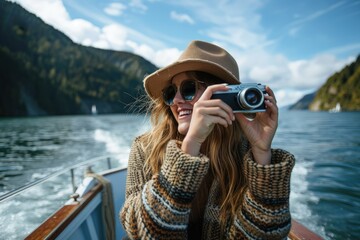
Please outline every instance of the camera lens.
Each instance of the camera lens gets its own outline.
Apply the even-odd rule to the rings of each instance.
[[[253,109],[257,108],[262,104],[264,100],[264,96],[262,92],[258,88],[250,87],[251,88],[246,88],[240,92],[239,91],[238,102],[244,109]]]
[[[254,90],[255,89],[252,89],[248,90],[245,94],[245,101],[250,105],[256,105],[258,104],[261,97],[260,95],[259,97],[259,92]]]

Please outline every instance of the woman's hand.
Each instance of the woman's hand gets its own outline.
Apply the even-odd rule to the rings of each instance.
[[[270,164],[271,160],[271,144],[277,128],[278,124],[278,108],[276,103],[276,99],[274,94],[270,87],[266,86],[266,92],[269,94],[265,96],[266,111],[262,112],[256,113],[256,117],[252,120],[247,118],[243,114],[239,113],[234,114],[237,120],[238,120],[243,130],[243,131],[250,143],[252,148],[252,152],[256,162],[263,165]]]
[[[189,129],[183,141],[182,146],[183,151],[194,156],[199,155],[201,146],[213,129],[216,123],[226,127],[230,126],[235,119],[235,117],[231,108],[225,103],[219,99],[211,99],[213,92],[218,91],[224,91],[228,90],[228,86],[221,84],[216,85],[212,85],[206,88],[206,89],[199,99],[194,105],[190,124]]]

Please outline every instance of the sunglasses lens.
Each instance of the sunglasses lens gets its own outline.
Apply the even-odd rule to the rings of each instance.
[[[196,94],[197,89],[196,82],[192,80],[188,80],[183,82],[180,87],[180,93],[184,100],[187,101],[192,101],[194,98]],[[171,85],[169,86],[163,90],[163,99],[165,103],[166,104],[170,106],[171,105],[174,103],[174,99],[176,95],[177,91],[177,87],[175,85]]]
[[[181,87],[180,91],[182,96],[185,101],[189,101],[193,100],[196,94],[196,82],[194,81],[185,81],[181,86]]]
[[[163,92],[163,97],[165,104],[170,105],[174,104],[173,103],[174,98],[176,94],[177,89],[176,88],[175,86],[171,85],[167,87]]]

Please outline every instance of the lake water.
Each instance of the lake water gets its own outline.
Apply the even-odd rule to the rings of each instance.
[[[360,239],[360,117],[360,113],[337,113],[297,111],[281,110],[280,115],[279,127],[273,143],[273,148],[282,148],[295,154],[296,162],[291,180],[291,189],[290,206],[292,217],[327,239]],[[45,117],[33,118],[10,118],[0,119],[0,196],[23,185],[70,166],[95,157],[112,154],[112,166],[126,166],[128,155],[133,138],[148,129],[148,121],[141,115],[118,115]],[[55,177],[38,187],[0,203],[0,239],[22,239],[53,212],[66,202],[72,191],[70,173]],[[96,172],[106,168],[106,163],[92,166]],[[84,169],[80,169],[75,173],[78,184]]]

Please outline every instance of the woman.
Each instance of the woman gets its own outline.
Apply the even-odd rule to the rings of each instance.
[[[129,157],[125,204],[120,214],[121,221],[130,238],[137,239],[285,239],[290,229],[291,218],[289,210],[290,176],[295,160],[293,156],[283,150],[271,150],[271,145],[278,123],[278,109],[273,91],[269,87],[265,88],[268,94],[265,98],[266,112],[257,113],[255,119],[249,119],[239,113],[233,113],[231,108],[220,99],[210,99],[214,91],[224,91],[228,89],[227,84],[240,84],[237,62],[227,51],[215,45],[199,41],[192,41],[176,62],[155,72],[144,79],[144,85],[147,93],[152,100],[151,111],[152,130],[135,139]]]

